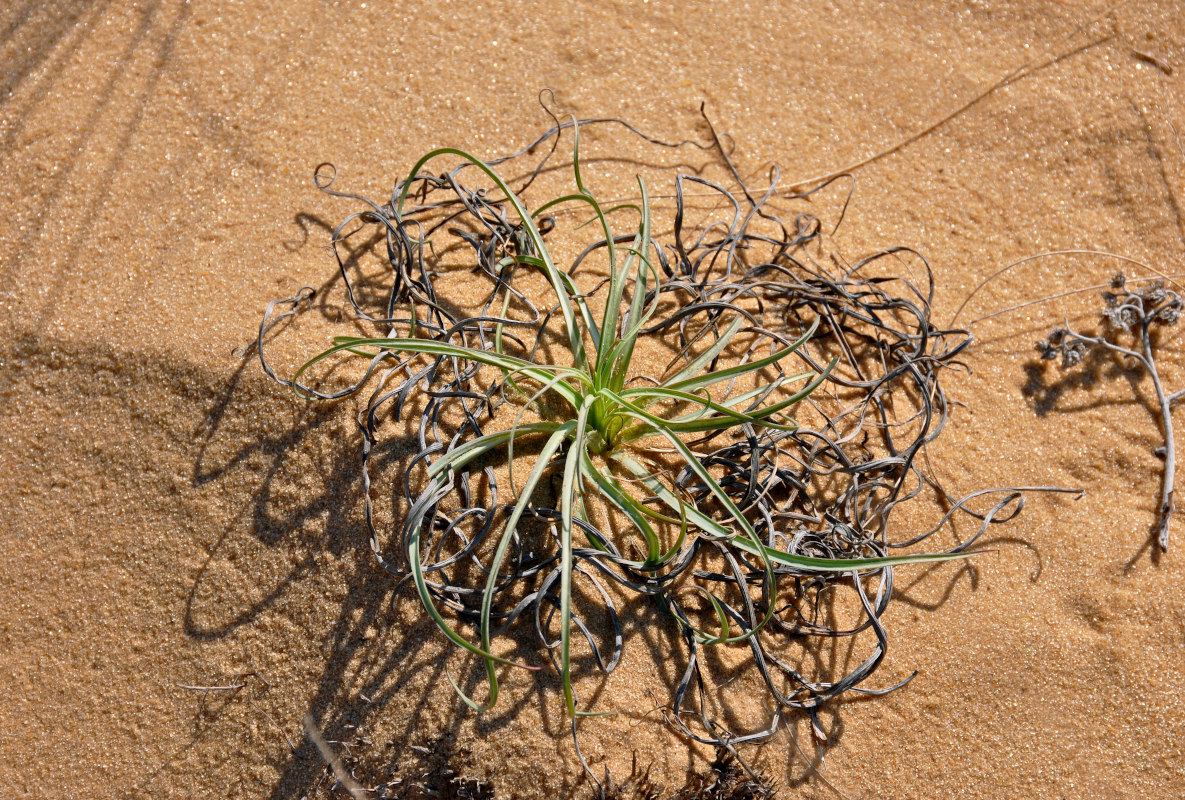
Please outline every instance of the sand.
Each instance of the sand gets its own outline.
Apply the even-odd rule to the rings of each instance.
[[[324,768],[300,721],[310,711],[331,740],[350,739],[358,723],[372,742],[358,748],[372,768],[400,764],[405,776],[435,759],[511,798],[587,794],[554,689],[511,680],[497,713],[480,718],[464,710],[440,675],[444,649],[408,592],[383,576],[364,547],[353,423],[346,407],[303,405],[231,351],[251,341],[266,302],[334,279],[326,231],[354,208],[313,188],[314,165],[333,161],[351,189],[379,197],[429,147],[455,144],[493,155],[522,145],[547,125],[535,95],[550,86],[561,106],[585,116],[620,115],[666,139],[697,135],[700,102],[736,141],[738,165],[751,176],[777,161],[791,181],[831,173],[928,130],[1023,65],[1035,66],[894,152],[861,168],[839,243],[849,255],[901,243],[924,251],[937,273],[937,315],[946,319],[980,279],[1015,259],[1066,248],[1117,251],[1174,274],[1183,264],[1185,184],[1185,6],[1167,1],[1110,6],[1047,2],[722,4],[693,10],[664,3],[517,4],[496,12],[437,4],[156,3],[12,3],[0,10],[0,162],[6,190],[0,198],[0,497],[0,793],[7,797],[298,797],[316,789]],[[1103,380],[1042,396],[1031,343],[1067,315],[1089,323],[1090,295],[1032,307],[978,326],[966,373],[947,380],[961,407],[934,455],[936,470],[958,490],[1025,483],[1085,487],[1081,501],[1035,496],[972,568],[905,572],[887,619],[892,637],[884,682],[919,671],[911,686],[890,696],[835,705],[822,775],[845,797],[1180,797],[1185,790],[1185,518],[1163,557],[1147,546],[1159,488],[1158,429],[1147,380]],[[618,716],[589,723],[584,740],[591,759],[623,778],[634,752],[660,783],[677,788],[698,763],[656,717]],[[1044,259],[1016,269],[974,296],[969,316],[1109,279],[1116,262],[1083,256]],[[782,738],[760,754],[783,797],[837,797]],[[614,679],[623,706],[647,704],[629,693],[655,677],[651,653],[640,647]],[[1185,385],[1177,332],[1161,357],[1166,384]],[[237,692],[181,689],[243,684]]]

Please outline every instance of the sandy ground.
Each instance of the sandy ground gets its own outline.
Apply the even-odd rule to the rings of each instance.
[[[440,674],[442,648],[410,597],[375,569],[360,527],[355,435],[349,413],[301,404],[231,352],[251,340],[266,301],[333,278],[327,230],[354,207],[317,192],[309,178],[317,162],[333,161],[352,189],[380,197],[421,151],[446,143],[492,154],[520,146],[546,125],[535,95],[550,86],[561,106],[585,116],[620,115],[666,139],[697,135],[700,101],[738,142],[737,163],[750,175],[777,161],[794,180],[842,169],[945,119],[1021,66],[1035,66],[897,151],[862,168],[839,244],[850,254],[903,243],[926,252],[939,280],[938,316],[945,319],[980,278],[1018,258],[1064,248],[1112,250],[1177,273],[1185,246],[1185,5],[1164,1],[1110,6],[1047,2],[721,4],[695,12],[661,3],[516,4],[486,15],[473,4],[68,2],[9,2],[0,9],[0,330],[0,545],[0,793],[7,797],[299,797],[315,786],[323,765],[300,725],[310,710],[335,740],[364,724],[369,762],[414,770],[422,746],[509,798],[586,793],[553,689],[512,682],[497,713],[480,719],[463,709]],[[1163,558],[1147,548],[1160,477],[1147,382],[1106,379],[1049,390],[1057,373],[1036,368],[1031,343],[1065,315],[1085,320],[1097,299],[1090,293],[978,324],[969,373],[948,380],[960,408],[934,462],[956,489],[1047,483],[1087,488],[1081,501],[1035,497],[973,568],[907,572],[888,620],[893,637],[884,679],[921,672],[907,690],[834,708],[824,775],[846,797],[1180,797],[1185,791],[1185,518]],[[657,719],[634,715],[595,720],[584,733],[591,759],[622,774],[634,752],[667,787],[681,786],[691,757]],[[1117,263],[1084,256],[1043,259],[1013,271],[974,297],[969,316],[1108,279]],[[836,797],[782,739],[761,754],[785,797]],[[655,668],[642,647],[614,679],[627,707]],[[1170,387],[1185,382],[1177,337],[1162,359]],[[202,693],[178,687],[223,685],[250,671],[238,693]]]

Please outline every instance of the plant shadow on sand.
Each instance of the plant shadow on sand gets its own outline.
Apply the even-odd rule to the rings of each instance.
[[[1038,417],[1046,417],[1052,414],[1074,413],[1101,408],[1138,403],[1151,414],[1157,413],[1154,400],[1143,395],[1139,384],[1144,375],[1143,369],[1117,360],[1102,351],[1092,350],[1084,357],[1081,367],[1073,372],[1054,371],[1046,361],[1034,358],[1024,364],[1025,382],[1021,389],[1023,396],[1030,401]],[[1098,398],[1067,404],[1062,399],[1082,390],[1090,390],[1121,378],[1128,382],[1136,399],[1121,401]]]
[[[297,424],[280,432],[251,438],[252,415],[244,414],[256,387],[244,387],[242,370],[237,368],[217,394],[210,386],[203,394],[216,395],[202,422],[193,472],[194,486],[210,492],[237,470],[249,470],[254,488],[249,503],[209,549],[211,559],[195,575],[184,619],[186,634],[199,641],[216,642],[256,623],[319,571],[336,564],[345,582],[344,600],[333,603],[332,623],[322,623],[324,664],[308,703],[308,713],[353,773],[373,786],[387,787],[393,797],[494,797],[494,787],[464,775],[467,753],[457,745],[461,724],[470,713],[457,701],[440,710],[440,699],[453,697],[443,672],[449,664],[468,679],[462,684],[471,691],[477,687],[478,669],[459,669],[454,654],[423,645],[435,628],[418,610],[413,590],[375,567],[358,513],[361,503],[356,447],[340,441],[332,422],[339,412],[310,406]],[[759,797],[757,786],[724,754],[705,770],[689,770],[689,783],[676,794],[647,794],[662,790],[640,769],[608,789],[614,797]],[[311,738],[295,739],[271,798],[337,796],[341,788]],[[636,602],[621,606],[625,642],[644,643],[650,658],[675,680],[686,665],[670,658],[678,649],[678,633],[673,624],[655,626],[650,603]],[[558,680],[536,680],[531,693],[482,716],[478,729],[481,736],[495,736],[533,703],[542,711],[552,736],[564,738],[568,726],[562,716],[547,715],[558,692]],[[215,735],[217,717],[234,702],[255,701],[275,687],[260,687],[251,673],[217,683],[244,686],[241,693],[201,696],[194,737]],[[259,588],[260,597],[249,602],[227,602],[226,580],[209,566],[214,561],[235,563],[241,571],[240,579]],[[411,444],[394,439],[376,462],[376,472],[397,472],[411,455]],[[382,725],[383,739],[370,739],[373,720],[389,718],[393,704],[405,726]],[[426,714],[444,722],[427,735],[418,724]],[[306,470],[313,461],[320,465],[315,491],[310,492]],[[535,655],[530,636],[521,636],[521,655]],[[591,673],[596,667],[588,657],[577,660],[577,669]],[[260,560],[257,545],[265,546],[270,557]],[[268,568],[276,563],[292,565],[285,571]],[[322,551],[341,559],[327,564]],[[276,720],[288,732],[292,719]]]

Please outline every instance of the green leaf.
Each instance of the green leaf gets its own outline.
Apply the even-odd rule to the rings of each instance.
[[[850,559],[828,559],[788,553],[762,544],[746,521],[745,526],[751,532],[747,538],[710,517],[693,506],[686,506],[686,515],[693,525],[717,538],[726,539],[739,548],[753,555],[808,572],[839,573],[879,569],[884,567],[910,564],[931,563],[959,560],[975,556],[974,552],[920,554]],[[671,492],[635,459],[627,455],[617,455],[615,459],[645,482],[650,490],[673,510],[678,510],[681,503]]]
[[[435,340],[399,338],[369,338],[337,337],[335,345],[302,365],[294,375],[293,384],[310,367],[333,354],[344,351],[354,352],[361,348],[374,347],[381,351],[446,356],[470,360],[522,374],[542,383],[547,383],[557,374],[573,378],[578,382],[591,386],[591,379],[583,372],[577,369],[550,365],[539,365],[511,356],[452,344]],[[575,408],[579,407],[582,397],[571,385],[564,383],[555,383],[553,389]]]
[[[588,360],[584,353],[583,336],[572,308],[572,301],[565,288],[565,284],[561,277],[562,272],[556,268],[533,217],[503,179],[487,164],[467,152],[453,148],[439,148],[424,155],[412,168],[409,179],[405,181],[394,208],[396,220],[402,221],[403,208],[415,177],[427,162],[442,155],[453,155],[468,161],[488,176],[503,193],[516,212],[534,247],[541,256],[543,269],[557,296],[569,338],[569,345],[578,365]]]
[[[630,264],[636,260],[638,265],[635,276],[633,293],[628,313],[629,325],[622,335],[622,339],[610,360],[612,373],[609,386],[616,391],[624,386],[627,371],[633,356],[636,341],[646,317],[643,307],[647,286],[646,282],[647,274],[653,267],[649,259],[650,243],[650,209],[648,195],[644,182],[639,176],[638,180],[642,201],[641,218],[634,245],[628,252],[623,269],[623,274],[628,274]],[[657,305],[657,295],[654,301]]]
[[[749,423],[779,430],[794,431],[796,427],[770,422],[768,417],[799,401],[793,398],[757,410],[751,413],[739,412],[699,395],[668,389],[657,388],[645,390],[646,395],[665,399],[698,404],[706,411],[716,411],[717,416],[708,416],[682,423],[669,422],[648,413],[640,407],[630,402],[620,395],[606,390],[602,392],[624,408],[649,418],[652,428],[661,428],[669,432],[691,432],[709,430],[723,430],[744,423]]]
[[[550,464],[551,460],[575,425],[569,422],[556,430],[544,445],[507,522],[489,567],[489,572],[482,598],[480,624],[482,649],[489,653],[491,648],[490,635],[490,617],[493,598],[496,592],[500,569],[511,541],[532,494]],[[490,689],[490,696],[485,707],[479,710],[491,709],[497,700],[498,686],[494,660],[486,659],[487,679]]]
[[[573,563],[572,540],[573,513],[581,492],[581,470],[587,424],[593,399],[590,395],[579,408],[573,442],[566,456],[561,494],[561,604],[560,613],[561,635],[561,682],[569,715],[575,715],[576,711],[574,694],[571,686],[570,669],[571,594]]]
[[[663,387],[685,391],[692,391],[747,374],[776,363],[802,346],[814,333],[820,322],[816,319],[806,334],[789,346],[766,357],[744,364],[706,374],[701,376],[663,382]]]
[[[680,381],[698,375],[702,368],[716,358],[728,345],[744,323],[746,321],[744,317],[738,315],[713,344],[702,353],[687,364],[674,375],[665,381],[663,385],[675,385]]]
[[[408,519],[414,521],[407,537],[406,557],[408,561],[413,581],[423,606],[440,631],[450,640],[464,649],[486,660],[488,666],[491,662],[533,670],[539,668],[517,663],[494,655],[474,645],[452,629],[436,607],[426,582],[420,557],[421,530],[423,513],[437,500],[438,493],[447,483],[447,478],[438,477],[430,483],[428,490],[423,493],[410,510]],[[475,709],[481,709],[482,705],[473,700],[458,689],[458,693],[466,704]]]
[[[457,469],[496,447],[507,444],[511,438],[519,438],[536,433],[551,433],[563,427],[563,425],[554,423],[530,423],[521,425],[513,429],[489,434],[462,444],[453,449],[434,462],[427,470],[427,475],[431,479],[440,475],[446,470]]]
[[[657,535],[647,519],[646,509],[637,501],[609,474],[603,470],[597,470],[589,457],[585,454],[583,459],[585,471],[588,477],[597,487],[610,503],[628,518],[642,535],[647,547],[647,558],[645,562],[631,562],[637,569],[647,569],[659,563],[661,556],[661,544]]]

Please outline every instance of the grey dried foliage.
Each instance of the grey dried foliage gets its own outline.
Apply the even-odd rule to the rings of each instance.
[[[1068,323],[1053,329],[1045,339],[1036,342],[1036,349],[1042,360],[1060,360],[1060,368],[1069,370],[1079,366],[1090,351],[1122,361],[1128,365],[1137,364],[1147,373],[1155,392],[1164,444],[1155,453],[1164,460],[1160,501],[1151,534],[1162,552],[1167,551],[1171,517],[1174,511],[1175,447],[1171,411],[1185,394],[1185,389],[1170,394],[1164,387],[1157,362],[1161,341],[1160,329],[1174,327],[1179,323],[1182,302],[1180,294],[1159,281],[1132,288],[1125,274],[1121,272],[1112,277],[1110,290],[1102,293],[1103,307],[1099,314],[1105,332],[1096,337],[1075,331]]]

